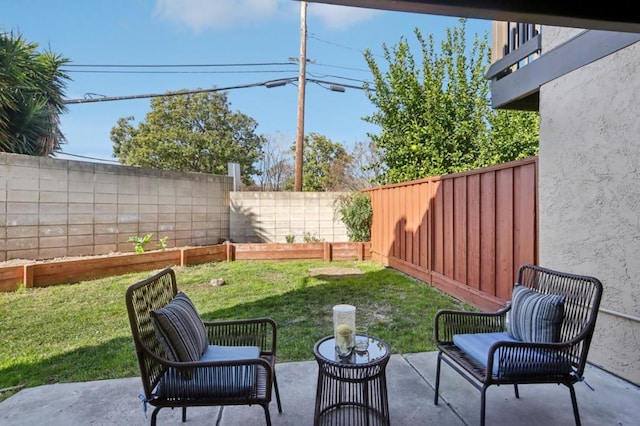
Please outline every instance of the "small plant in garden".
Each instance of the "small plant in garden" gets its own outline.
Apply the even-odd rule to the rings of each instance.
[[[315,233],[309,232],[305,232],[303,239],[303,241],[307,243],[312,242],[320,242],[324,240],[315,235]]]
[[[288,234],[290,235],[286,235],[285,238],[287,243],[293,243],[295,240],[295,235],[294,235]]]
[[[157,247],[163,250],[167,248],[167,242],[168,238],[166,235],[165,237],[159,238],[158,242]]]
[[[148,234],[147,234],[143,237],[135,236],[129,237],[129,241],[134,243],[134,249],[136,253],[144,253],[145,249],[145,246],[150,242],[153,235],[154,234],[150,233]]]
[[[365,242],[370,241],[370,236],[373,212],[370,197],[362,192],[356,192],[345,196],[338,198],[334,206],[336,211],[340,216],[347,229],[347,233],[350,241],[355,242]]]

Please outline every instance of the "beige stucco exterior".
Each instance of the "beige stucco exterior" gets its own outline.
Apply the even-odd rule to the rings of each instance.
[[[590,354],[589,361],[636,384],[640,383],[640,98],[640,44],[635,44],[545,84],[540,91],[539,219],[539,264],[551,268],[594,276],[602,281],[604,288],[603,299]],[[543,53],[578,34],[581,30],[552,27],[542,27]]]

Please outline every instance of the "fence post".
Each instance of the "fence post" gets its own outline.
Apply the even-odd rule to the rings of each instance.
[[[225,240],[226,248],[226,260],[229,261],[233,261],[234,259],[234,249],[230,241],[228,239],[226,242]]]
[[[33,288],[34,284],[34,264],[26,264],[25,266],[24,264],[23,275],[23,282],[25,286],[25,288]]]
[[[331,262],[332,260],[332,245],[328,242],[324,242],[323,247],[323,252],[324,261],[327,262]]]

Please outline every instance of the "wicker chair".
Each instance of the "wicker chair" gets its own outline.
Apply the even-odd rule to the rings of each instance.
[[[167,353],[156,334],[153,317],[157,311],[172,302],[177,293],[176,277],[173,269],[167,268],[148,278],[130,286],[126,292],[126,303],[136,353],[139,365],[144,392],[145,412],[147,402],[155,407],[151,417],[151,426],[155,425],[158,412],[163,407],[182,407],[182,421],[186,422],[186,408],[192,406],[248,405],[257,404],[263,406],[267,425],[271,425],[269,408],[273,387],[276,396],[278,411],[282,412],[275,372],[277,326],[273,319],[263,318],[216,322],[204,322],[208,344],[232,352],[240,347],[254,347],[256,357],[237,359],[227,356],[203,359],[193,362],[170,361],[167,357]]]
[[[550,383],[563,384],[569,388],[576,425],[580,425],[580,417],[574,388],[574,384],[582,380],[602,294],[602,284],[597,278],[559,272],[532,265],[522,265],[519,270],[517,283],[514,287],[514,299],[504,308],[494,313],[467,312],[444,310],[438,312],[435,317],[435,340],[438,350],[434,404],[438,405],[441,361],[449,365],[481,392],[480,424],[485,425],[485,408],[487,388],[492,385],[513,384],[516,398],[519,398],[518,384]],[[515,322],[531,321],[539,315],[531,315],[527,318],[516,318],[516,289],[526,291],[534,299],[539,300],[559,295],[561,302],[559,319],[554,335],[544,339],[519,339],[513,337]],[[522,304],[518,301],[518,316],[524,313],[531,314],[534,310],[545,311],[539,306]],[[535,333],[541,330],[541,324],[529,323],[527,328]]]

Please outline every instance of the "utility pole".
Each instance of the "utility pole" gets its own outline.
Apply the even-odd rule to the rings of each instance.
[[[304,137],[304,121],[305,99],[306,73],[306,50],[307,30],[306,25],[307,5],[307,1],[301,1],[301,39],[299,65],[299,71],[298,86],[299,90],[298,97],[298,107],[296,151],[294,189],[296,191],[302,191],[303,161]]]

